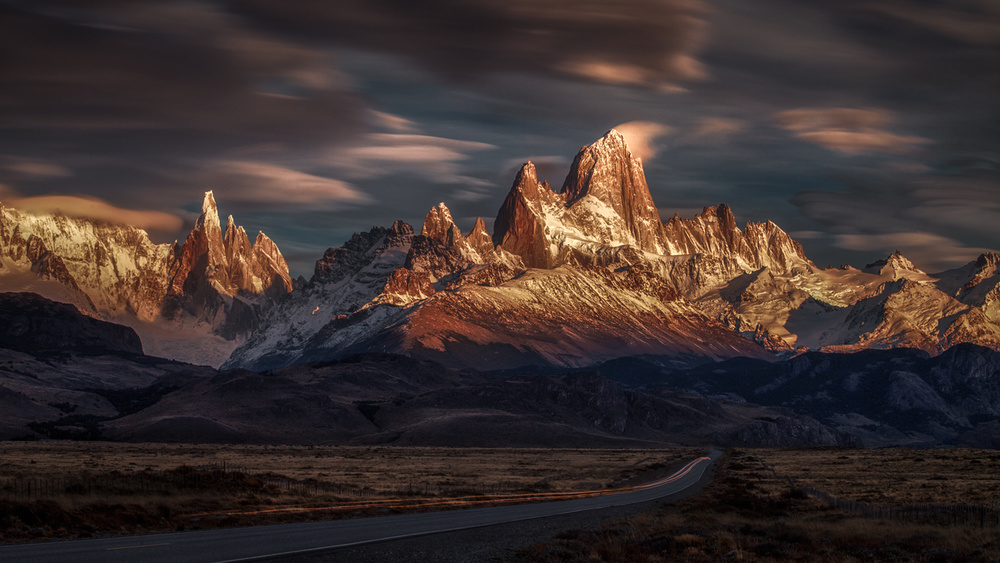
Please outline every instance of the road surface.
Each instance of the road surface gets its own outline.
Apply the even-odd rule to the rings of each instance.
[[[332,521],[120,537],[103,539],[62,541],[0,546],[0,563],[46,563],[50,562],[109,563],[141,561],[145,563],[169,562],[214,563],[233,561],[250,561],[274,556],[300,554],[422,535],[466,529],[650,501],[676,495],[697,484],[706,470],[723,454],[713,449],[707,456],[695,459],[673,474],[657,481],[614,494],[561,501]]]

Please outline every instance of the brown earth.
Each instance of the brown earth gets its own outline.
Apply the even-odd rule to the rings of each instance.
[[[507,558],[511,561],[553,562],[574,561],[711,561],[744,560],[765,562],[792,561],[904,561],[921,562],[944,561],[1000,561],[1000,537],[997,526],[943,525],[925,522],[889,521],[846,514],[806,495],[764,469],[756,454],[786,469],[836,481],[851,464],[831,464],[845,455],[868,461],[886,460],[887,471],[865,471],[878,486],[892,493],[885,497],[900,500],[907,497],[904,486],[895,482],[899,474],[920,473],[920,462],[912,460],[922,453],[902,451],[816,450],[747,451],[731,451],[714,479],[701,494],[684,501],[606,523],[596,528],[563,532],[548,541],[536,543]],[[958,475],[972,458],[984,463],[994,455],[993,451],[954,450],[932,450],[939,468]],[[952,497],[955,503],[976,502],[972,498]],[[960,482],[949,491],[968,490]],[[995,471],[990,477],[995,484],[1000,478]]]
[[[0,442],[0,542],[57,537],[78,537],[356,517],[400,512],[567,498],[559,493],[596,492],[655,479],[677,462],[703,454],[701,450],[469,449],[444,448],[232,446],[74,442]]]

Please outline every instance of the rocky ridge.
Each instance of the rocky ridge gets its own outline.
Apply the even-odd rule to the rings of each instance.
[[[657,354],[694,362],[738,356],[770,357],[770,353],[795,354],[807,349],[842,350],[907,347],[938,353],[964,341],[1000,348],[1000,303],[995,255],[985,255],[976,264],[934,277],[921,271],[898,252],[865,268],[819,269],[807,258],[801,245],[772,222],[749,223],[741,230],[729,206],[707,207],[692,220],[675,216],[662,223],[645,180],[641,162],[632,155],[623,137],[614,130],[578,153],[559,192],[540,179],[530,161],[519,170],[496,218],[491,238],[480,218],[467,236],[460,232],[444,202],[430,210],[418,235],[414,235],[391,263],[376,258],[380,275],[369,280],[363,299],[347,303],[312,281],[309,299],[288,299],[254,337],[232,355],[225,366],[259,369],[370,351],[403,353],[461,366],[508,368],[526,365],[578,366],[629,354]],[[278,335],[295,334],[294,342]],[[324,306],[329,297],[337,307]],[[326,253],[336,263],[337,252]]]
[[[261,232],[251,246],[244,229],[230,219],[223,235],[213,192],[206,192],[201,214],[184,244],[154,244],[142,229],[53,214],[30,214],[0,206],[0,286],[7,290],[29,289],[59,300],[71,302],[89,315],[134,326],[155,349],[157,337],[166,333],[154,326],[174,327],[167,337],[179,341],[202,338],[213,332],[228,353],[235,344],[224,344],[246,334],[258,324],[261,311],[293,288],[286,263],[276,245]],[[183,351],[186,347],[181,343],[174,350]]]
[[[686,363],[740,356],[794,355],[808,349],[834,351],[910,347],[936,354],[965,341],[1000,349],[1000,274],[997,253],[988,253],[966,266],[931,276],[897,253],[861,268],[820,269],[807,258],[801,245],[771,221],[738,226],[733,210],[724,204],[706,208],[696,217],[661,220],[646,183],[641,162],[632,155],[622,135],[613,130],[578,153],[559,191],[552,190],[529,161],[520,169],[497,215],[492,236],[481,217],[469,233],[461,232],[444,202],[432,207],[418,232],[403,222],[357,234],[340,248],[330,248],[318,262],[311,280],[292,281],[277,245],[261,232],[253,242],[230,216],[223,230],[212,191],[206,194],[201,215],[183,244],[153,244],[142,230],[55,215],[30,215],[0,206],[0,290],[32,290],[76,305],[87,314],[133,325],[153,353],[196,361],[207,352],[203,342],[229,356],[225,366],[269,369],[311,359],[329,359],[356,352],[397,352],[468,366],[514,367],[532,364],[578,366],[628,354],[659,354]]]

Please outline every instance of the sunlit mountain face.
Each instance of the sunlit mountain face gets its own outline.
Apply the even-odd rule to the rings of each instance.
[[[738,226],[732,209],[724,204],[706,208],[693,219],[660,220],[642,166],[620,131],[612,130],[577,153],[559,190],[539,177],[537,165],[527,161],[517,173],[489,233],[482,218],[464,235],[444,202],[433,205],[419,231],[402,221],[356,234],[345,244],[319,255],[312,279],[293,281],[278,245],[261,232],[253,244],[231,216],[223,230],[213,192],[206,192],[201,213],[184,243],[154,245],[143,230],[59,214],[29,213],[6,207],[0,210],[0,282],[6,290],[30,290],[76,305],[86,314],[135,326],[148,353],[200,363],[262,370],[368,352],[397,353],[459,367],[492,370],[540,366],[580,368],[628,356],[656,357],[680,367],[737,357],[777,360],[812,350],[847,352],[868,349],[916,348],[935,355],[964,342],[1000,349],[1000,276],[997,253],[986,253],[965,266],[935,274],[924,273],[898,251],[864,267],[818,268],[807,256],[802,246],[772,221]]]

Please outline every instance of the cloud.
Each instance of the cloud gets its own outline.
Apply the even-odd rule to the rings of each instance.
[[[905,218],[955,231],[973,232],[978,234],[986,240],[992,239],[995,243],[1000,243],[997,236],[997,226],[1000,222],[1000,173],[981,173],[974,176],[960,176],[926,175],[916,179],[909,184],[912,188],[908,202],[901,214]]]
[[[704,117],[697,120],[692,134],[697,137],[727,137],[737,133],[746,129],[747,124],[744,120],[718,117]]]
[[[791,131],[840,130],[854,130],[881,127],[892,122],[891,113],[886,110],[876,109],[838,108],[809,108],[788,110],[780,112],[775,116],[776,121],[781,127]]]
[[[413,121],[400,116],[395,115],[375,110],[370,110],[369,113],[375,125],[383,129],[387,129],[395,133],[416,133],[418,130],[417,124]]]
[[[438,183],[484,184],[481,180],[462,174],[460,163],[469,158],[470,153],[498,148],[492,144],[415,134],[398,134],[378,133],[365,136],[361,145],[350,147],[337,147],[330,150],[326,162],[353,178],[375,178],[398,173],[419,175]]]
[[[129,225],[148,230],[169,232],[179,230],[183,225],[183,220],[180,216],[159,211],[127,209],[120,208],[97,198],[88,196],[48,195],[50,196],[16,197],[7,199],[4,203],[18,210],[35,214],[55,214],[59,213],[72,217],[87,218],[117,224]]]
[[[0,167],[21,176],[40,179],[47,178],[64,178],[72,176],[73,172],[67,168],[59,164],[41,159],[8,156],[6,157],[0,157]]]
[[[254,162],[232,161],[218,161],[206,167],[204,181],[220,194],[219,198],[228,202],[272,206],[305,205],[337,208],[346,205],[359,205],[372,203],[372,199],[349,184],[339,180],[312,175],[281,166]]]
[[[909,152],[918,145],[929,141],[921,137],[897,135],[880,128],[892,123],[894,119],[890,111],[879,109],[836,108],[812,108],[787,110],[774,114],[777,125],[792,132],[799,138],[839,152],[854,154],[862,152],[878,152],[894,154],[900,154]]]
[[[631,121],[613,127],[624,136],[632,154],[644,161],[654,158],[658,150],[653,141],[672,132],[672,128],[659,123],[644,121]]]
[[[322,137],[326,142],[361,129],[362,102],[349,89],[348,79],[336,69],[327,51],[261,32],[253,22],[204,3],[180,1],[95,3],[66,10],[48,3],[14,2],[0,19],[0,51],[19,53],[0,68],[0,106],[17,109],[1,113],[0,128],[50,131],[62,149],[84,153],[112,141],[122,152],[157,151],[168,140],[174,149],[186,149],[197,155],[208,147],[215,149],[264,142],[287,142],[295,145]]]
[[[898,19],[934,32],[974,44],[994,46],[1000,44],[1000,5],[989,1],[966,0],[958,2],[954,6],[932,5],[909,1],[881,2],[866,6],[862,5],[862,9],[883,13]]]
[[[608,2],[604,0],[430,0],[418,6],[392,0],[344,0],[334,3],[298,1],[245,0],[234,4],[236,10],[265,26],[312,37],[327,42],[380,51],[407,58],[448,77],[466,79],[491,73],[524,72],[536,74],[569,76],[602,83],[654,86],[704,77],[706,71],[694,56],[704,41],[706,5],[700,0],[636,0],[628,2]]]
[[[928,142],[927,140],[919,137],[895,135],[886,131],[875,130],[857,131],[831,131],[813,131],[800,133],[796,136],[802,139],[836,151],[852,154],[863,152],[878,152],[894,154],[900,154],[910,152],[915,145]]]

